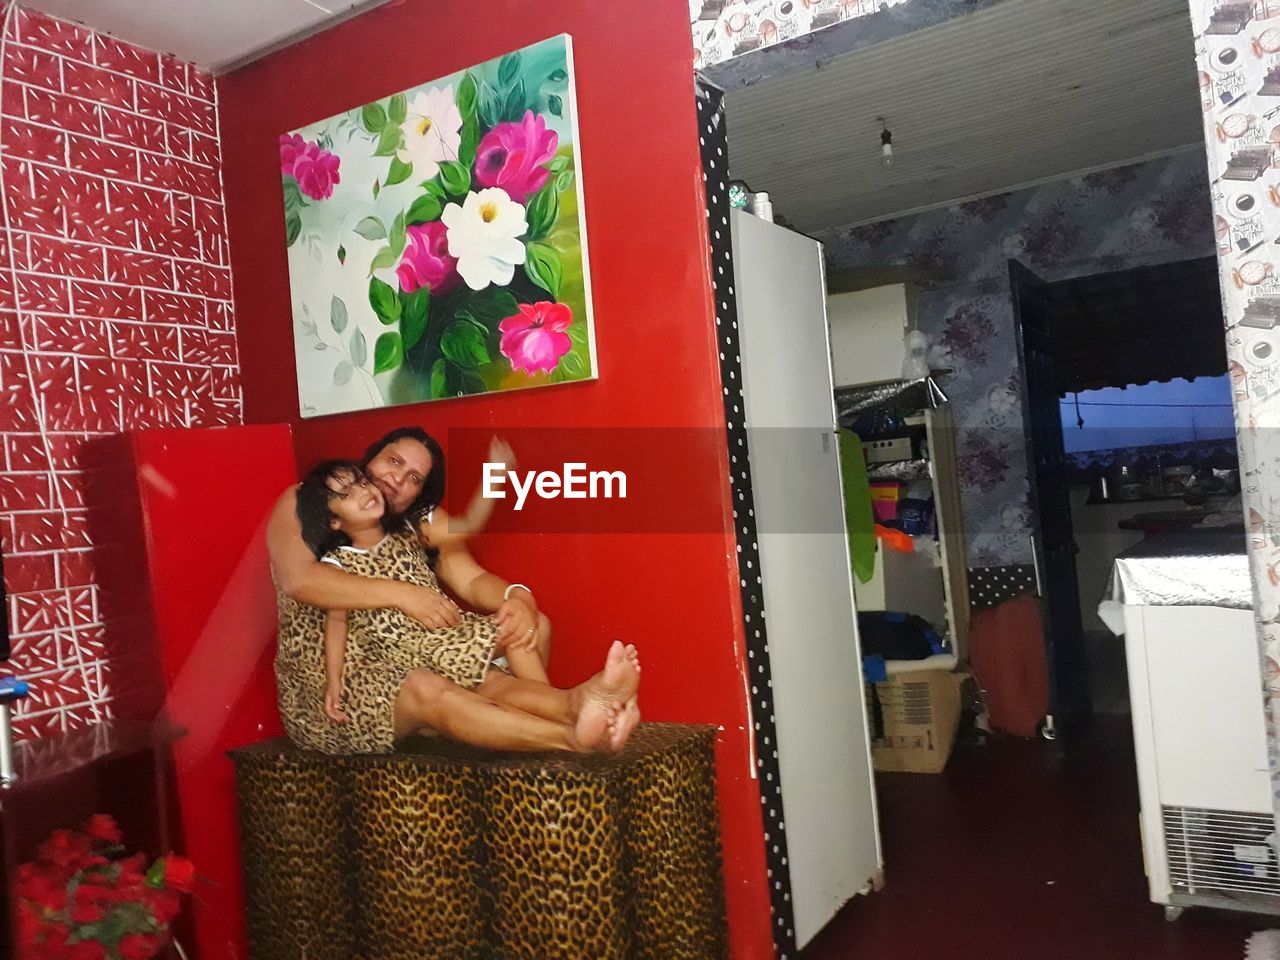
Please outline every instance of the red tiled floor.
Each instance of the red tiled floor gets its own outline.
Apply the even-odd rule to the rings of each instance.
[[[1130,729],[1126,718],[1100,722],[1078,757],[1064,766],[1048,742],[1004,742],[984,747],[959,747],[944,775],[878,774],[887,883],[882,893],[853,900],[806,948],[801,960],[1121,960],[1242,960],[1244,941],[1252,930],[1280,924],[1276,919],[1197,909],[1168,924],[1161,908],[1148,902],[1139,841],[1138,805]]]

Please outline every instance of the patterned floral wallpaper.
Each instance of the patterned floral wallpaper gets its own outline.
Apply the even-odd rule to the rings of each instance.
[[[953,402],[961,435],[959,456],[970,567],[1031,563],[1027,516],[1027,483],[1016,369],[1016,346],[1006,261],[1016,257],[1048,281],[1211,255],[1215,252],[1214,224],[1203,153],[1192,151],[1145,163],[1125,166],[905,218],[827,232],[819,237],[826,243],[829,268],[890,264],[930,266],[955,278],[923,289],[919,306],[920,325],[930,336],[933,365],[956,370],[942,382]]]
[[[817,30],[871,14],[902,3],[906,0],[690,0],[690,16],[695,52],[695,67],[704,67],[741,55],[803,36]]]

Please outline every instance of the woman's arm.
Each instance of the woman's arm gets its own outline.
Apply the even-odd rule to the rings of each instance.
[[[483,496],[485,487],[481,486],[473,496],[464,514],[460,517],[453,517],[438,507],[420,524],[419,532],[425,544],[438,549],[483,531],[493,514],[496,504],[496,499]],[[505,471],[515,464],[514,454],[509,445],[495,437],[491,442],[487,462],[502,464]]]
[[[481,567],[468,550],[464,541],[460,540],[441,549],[436,566],[436,572],[439,579],[471,608],[484,613],[495,613],[499,625],[498,640],[504,643],[532,643],[536,638],[538,610],[533,594],[526,588],[518,588],[507,591],[511,584]]]
[[[342,709],[343,675],[347,638],[347,612],[343,610],[329,610],[327,613],[324,634],[324,651],[326,682],[324,698],[324,710],[331,720],[338,723],[345,723],[348,719]]]
[[[445,598],[428,588],[398,581],[360,577],[319,561],[303,541],[300,522],[296,514],[296,488],[290,488],[281,496],[270,517],[266,533],[267,546],[274,578],[281,591],[296,601],[323,608],[350,609],[396,608],[430,628],[444,628],[461,622],[457,608]]]

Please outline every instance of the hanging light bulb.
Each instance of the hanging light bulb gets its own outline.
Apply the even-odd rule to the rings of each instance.
[[[882,164],[887,168],[892,166],[894,159],[894,153],[892,143],[892,135],[885,125],[884,121],[880,120],[882,128],[880,136]]]

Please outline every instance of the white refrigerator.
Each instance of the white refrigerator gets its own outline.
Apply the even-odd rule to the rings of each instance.
[[[844,502],[838,453],[822,247],[818,242],[735,209],[731,222],[742,378],[777,737],[777,746],[797,945],[802,948],[850,898],[878,887],[883,872],[850,562],[844,528]]]

